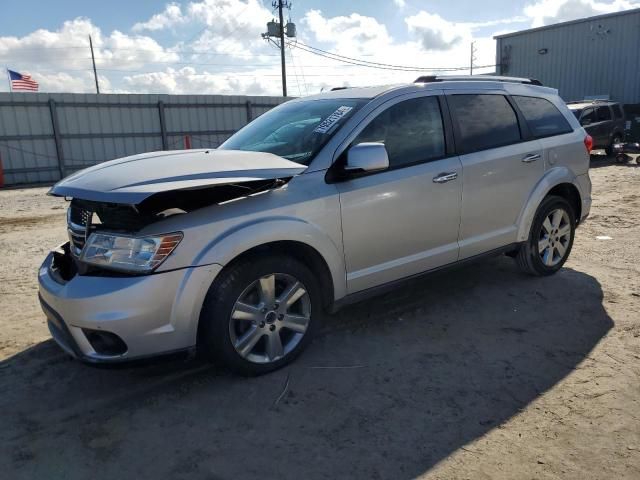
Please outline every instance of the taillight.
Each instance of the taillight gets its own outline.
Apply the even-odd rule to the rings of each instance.
[[[586,135],[584,139],[584,142],[587,152],[590,153],[593,147],[593,139],[590,135]]]

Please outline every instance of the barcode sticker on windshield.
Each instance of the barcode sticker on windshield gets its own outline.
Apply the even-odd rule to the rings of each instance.
[[[347,106],[340,106],[340,107],[319,124],[312,132],[325,134],[343,117],[350,111],[351,111],[353,107]]]

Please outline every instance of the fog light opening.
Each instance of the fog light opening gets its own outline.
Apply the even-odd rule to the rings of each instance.
[[[110,332],[86,329],[82,329],[85,336],[95,351],[100,355],[113,356],[123,355],[127,350],[127,346],[121,338],[115,334]]]

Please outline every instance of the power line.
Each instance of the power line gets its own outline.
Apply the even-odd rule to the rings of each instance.
[[[331,52],[305,44],[299,41],[293,42],[286,42],[292,48],[298,48],[303,51],[317,55],[321,57],[341,62],[350,67],[361,66],[372,68],[379,67],[383,69],[398,70],[415,72],[420,71],[444,71],[467,70],[469,66],[451,67],[433,67],[400,65],[371,61],[360,58],[351,57]],[[151,64],[186,65],[228,67],[249,67],[276,66],[276,64],[237,64],[164,60],[145,61],[140,58],[140,63]],[[169,54],[183,54],[223,56],[239,56],[238,54],[200,51],[196,50],[166,50],[162,51],[151,49],[106,48],[107,51],[143,52]],[[41,50],[87,49],[86,47],[67,46],[63,47],[44,47],[28,49],[20,49],[20,51]],[[125,60],[112,57],[95,56],[96,60],[112,61]],[[306,68],[333,68],[329,65],[305,65]],[[247,54],[251,57],[263,56],[270,57],[278,57],[278,54],[262,54],[258,55]],[[484,68],[495,67],[495,64],[478,66],[474,65],[474,68]],[[0,55],[4,59],[18,58],[24,62],[24,58]],[[73,57],[77,59],[92,59],[88,57]]]
[[[298,46],[298,44],[306,48],[329,55],[340,58],[356,62],[393,68],[414,69],[414,68],[430,70],[438,69],[440,68],[434,68],[406,66],[396,65],[370,61],[342,55],[331,52],[308,45],[298,41],[294,46]]]
[[[468,66],[452,67],[416,67],[386,64],[357,59],[336,54],[312,47],[306,48],[306,44],[289,42],[289,46],[300,49],[306,52],[336,61],[364,67],[387,70],[413,72],[436,71],[447,71],[468,70]],[[493,67],[496,65],[484,65],[480,66],[476,66],[476,68],[482,68]]]
[[[280,74],[258,73],[246,73],[224,72],[204,72],[202,73],[178,73],[183,76],[217,76],[252,77],[277,77],[281,76]],[[80,69],[61,69],[41,68],[33,69],[36,73],[40,72],[53,73],[82,72],[91,73],[92,71],[90,67]],[[138,73],[167,73],[163,71],[151,70],[129,69],[120,69],[98,68],[99,71],[104,72]],[[304,76],[315,77],[326,77],[365,76],[362,74],[337,74],[328,73],[308,74],[308,73]],[[291,73],[290,76],[295,74]]]
[[[220,52],[216,52],[188,49],[165,50],[151,49],[126,48],[114,47],[97,47],[98,50],[109,51],[143,52],[150,53],[181,54],[203,55],[222,56],[237,56],[242,55],[237,53]],[[18,48],[20,52],[31,51],[62,50],[77,49],[85,50],[87,46],[69,46],[47,47],[43,46],[41,47]],[[279,57],[279,54],[260,54],[259,56],[268,56]],[[258,56],[258,55],[248,53],[245,55],[254,56]]]
[[[308,95],[308,89],[305,75],[303,66],[298,65],[299,68],[301,73],[302,79],[306,94]],[[294,72],[296,69],[296,67],[294,59],[293,51],[290,47],[289,49],[289,53],[291,58],[292,65],[294,68]]]

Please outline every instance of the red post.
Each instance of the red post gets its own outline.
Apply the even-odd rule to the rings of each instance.
[[[191,149],[191,136],[189,135],[185,135],[184,138],[184,148],[187,149]]]

